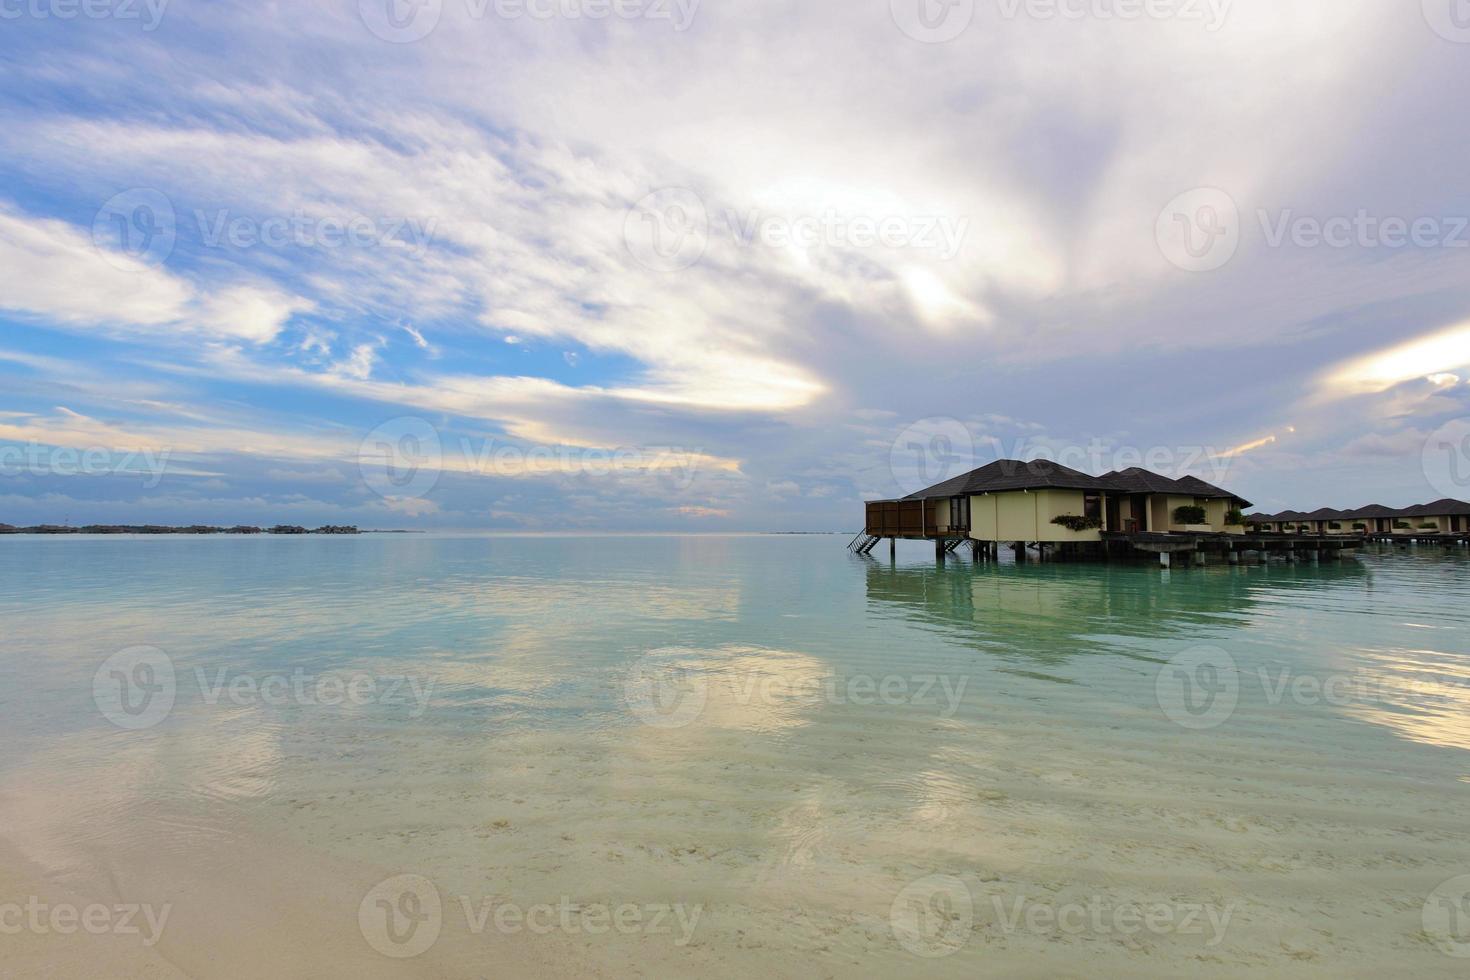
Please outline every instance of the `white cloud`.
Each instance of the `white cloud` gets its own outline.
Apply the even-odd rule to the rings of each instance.
[[[208,294],[199,302],[199,316],[191,322],[199,331],[255,343],[264,343],[274,339],[292,315],[313,309],[313,304],[275,288],[252,286],[237,286]]]
[[[383,507],[390,512],[398,515],[416,518],[432,515],[440,513],[441,509],[437,503],[426,498],[406,497],[388,497],[383,500]]]
[[[109,323],[157,328],[180,319],[193,295],[189,286],[177,278],[120,253],[104,254],[85,233],[60,221],[25,217],[0,209],[0,304],[9,309],[44,315],[47,319],[69,325]]]
[[[1383,391],[1404,381],[1421,378],[1438,387],[1455,384],[1459,378],[1447,371],[1470,367],[1470,321],[1356,359],[1329,371],[1322,382],[1329,391],[1338,394],[1348,394]]]
[[[75,328],[107,328],[159,337],[170,333],[199,334],[260,344],[274,338],[289,317],[311,305],[269,285],[243,285],[203,290],[160,267],[150,266],[124,253],[100,247],[85,232],[57,220],[27,217],[0,208],[0,307],[44,317],[47,321]]]
[[[432,351],[433,347],[426,339],[421,332],[412,325],[408,324],[403,324],[402,328],[419,348],[426,351]]]
[[[375,345],[371,343],[365,343],[354,346],[348,358],[334,366],[333,372],[342,376],[356,380],[364,381],[370,378],[377,356]]]

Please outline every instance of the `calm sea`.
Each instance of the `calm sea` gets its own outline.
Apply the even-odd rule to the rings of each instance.
[[[195,975],[701,975],[1371,976],[1388,971],[1461,977],[1470,966],[1470,557],[1464,549],[1382,548],[1339,563],[1162,570],[1148,565],[936,563],[920,544],[856,559],[838,536],[365,536],[342,538],[0,538],[0,884],[5,902],[137,904],[170,911],[157,936],[30,928],[24,937],[41,958],[97,948],[120,973]]]

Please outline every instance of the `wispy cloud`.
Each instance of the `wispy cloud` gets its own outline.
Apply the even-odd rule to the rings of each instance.
[[[100,328],[118,331],[141,331],[156,339],[201,335],[260,343],[273,339],[292,314],[311,306],[268,284],[230,286],[219,291],[204,291],[185,280],[128,255],[97,244],[90,236],[58,220],[30,218],[0,209],[0,309],[37,316],[42,322],[73,328]]]
[[[906,36],[888,7],[756,2],[695,6],[683,31],[655,22],[473,17],[476,5],[441,4],[433,31],[403,45],[376,37],[353,2],[171,7],[159,32],[55,22],[0,38],[14,80],[0,100],[0,306],[14,331],[0,356],[3,438],[165,444],[202,461],[253,459],[275,490],[296,483],[343,509],[370,499],[354,467],[359,442],[386,417],[425,416],[450,439],[584,449],[677,448],[720,477],[696,500],[658,465],[606,479],[527,464],[514,479],[546,481],[546,501],[607,490],[591,511],[610,521],[732,526],[846,526],[861,495],[893,493],[892,443],[911,424],[937,417],[955,421],[978,452],[1016,441],[1223,446],[1246,493],[1303,491],[1335,454],[1373,461],[1356,478],[1411,498],[1413,438],[1470,409],[1464,383],[1470,309],[1470,251],[1447,243],[1316,245],[1300,223],[1418,218],[1448,229],[1470,206],[1454,168],[1470,138],[1402,107],[1437,105],[1470,77],[1470,56],[1432,31],[1417,9],[1237,0],[1214,25],[1179,19],[1042,19],[975,4],[972,22],[944,44]],[[1229,205],[1231,255],[1210,271],[1182,270],[1160,241],[1168,204],[1202,188]],[[469,524],[538,517],[539,499],[478,500],[452,480],[423,503],[397,505],[403,520]],[[457,479],[499,480],[447,463]],[[309,478],[341,471],[345,486]]]

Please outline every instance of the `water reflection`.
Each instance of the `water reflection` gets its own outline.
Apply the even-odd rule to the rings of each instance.
[[[1337,564],[1174,570],[1118,565],[903,565],[847,560],[840,540],[820,538],[453,539],[414,536],[350,541],[9,543],[12,564],[1,567],[0,724],[10,755],[0,761],[0,833],[49,873],[106,890],[161,866],[166,896],[201,895],[200,856],[236,852],[252,868],[283,843],[368,866],[363,883],[409,868],[451,890],[538,902],[553,897],[700,902],[713,911],[694,951],[719,961],[650,965],[651,974],[706,973],[765,949],[791,955],[762,971],[899,974],[915,965],[889,938],[889,906],[903,886],[938,869],[964,876],[988,911],[991,895],[1054,895],[1062,885],[1120,899],[1251,895],[1221,954],[1230,965],[1257,962],[1289,934],[1315,937],[1321,964],[1360,945],[1412,950],[1419,912],[1381,914],[1409,890],[1426,891],[1470,851],[1454,815],[1464,812],[1470,658],[1462,609],[1470,593],[1470,562],[1402,553]],[[1258,684],[1226,726],[1191,739],[1160,712],[1153,688],[1159,662],[1198,642],[1230,650],[1249,679],[1258,668],[1349,672],[1375,684],[1376,701],[1267,704]],[[196,689],[194,668],[254,678],[297,669],[415,676],[434,691],[422,715],[405,704],[207,704]],[[175,657],[183,685],[175,712],[154,730],[110,730],[90,704],[92,672],[104,656],[129,643],[154,643]],[[627,669],[633,664],[673,665],[701,698],[676,727],[648,722],[627,705]],[[946,967],[956,976],[996,970],[996,956],[1031,957],[1056,945],[1052,937],[977,935]],[[652,945],[588,942],[601,973],[645,962]],[[1196,951],[1164,936],[1156,972],[1187,972]],[[1347,881],[1372,919],[1338,918]],[[1140,960],[1101,941],[1077,954],[1115,953],[1111,973]],[[359,891],[324,909],[351,929]],[[250,890],[222,877],[250,903],[273,909],[275,893]],[[310,911],[302,891],[280,914],[297,922]],[[239,933],[239,921],[223,916],[203,938]],[[901,682],[892,699],[874,695],[889,678]],[[1383,854],[1403,878],[1383,884]]]
[[[1307,566],[1209,568],[1171,573],[1132,565],[1090,564],[973,564],[957,560],[943,565],[899,565],[867,559],[864,564],[868,605],[874,615],[895,615],[943,633],[947,637],[999,657],[1055,665],[1092,652],[1156,659],[1129,649],[1128,639],[1198,639],[1203,631],[1247,624],[1287,593],[1311,593],[1369,581],[1370,572],[1356,561]]]
[[[863,563],[867,601],[873,615],[901,619],[1010,666],[998,670],[1032,679],[1104,687],[1115,678],[1106,666],[1124,658],[1156,665],[1192,645],[1213,644],[1229,652],[1239,666],[1240,705],[1235,718],[1284,727],[1321,715],[1352,724],[1367,724],[1414,743],[1470,750],[1470,649],[1462,611],[1470,598],[1470,561],[1441,551],[1415,555],[1385,549],[1339,563],[1221,567],[1169,572],[1129,565],[927,563],[903,566],[869,559]],[[1123,695],[1145,704],[1152,691],[1146,683]]]

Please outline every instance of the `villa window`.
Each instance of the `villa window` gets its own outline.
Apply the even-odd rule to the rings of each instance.
[[[1095,493],[1084,493],[1084,516],[1088,518],[1102,520],[1102,499],[1101,494]]]

